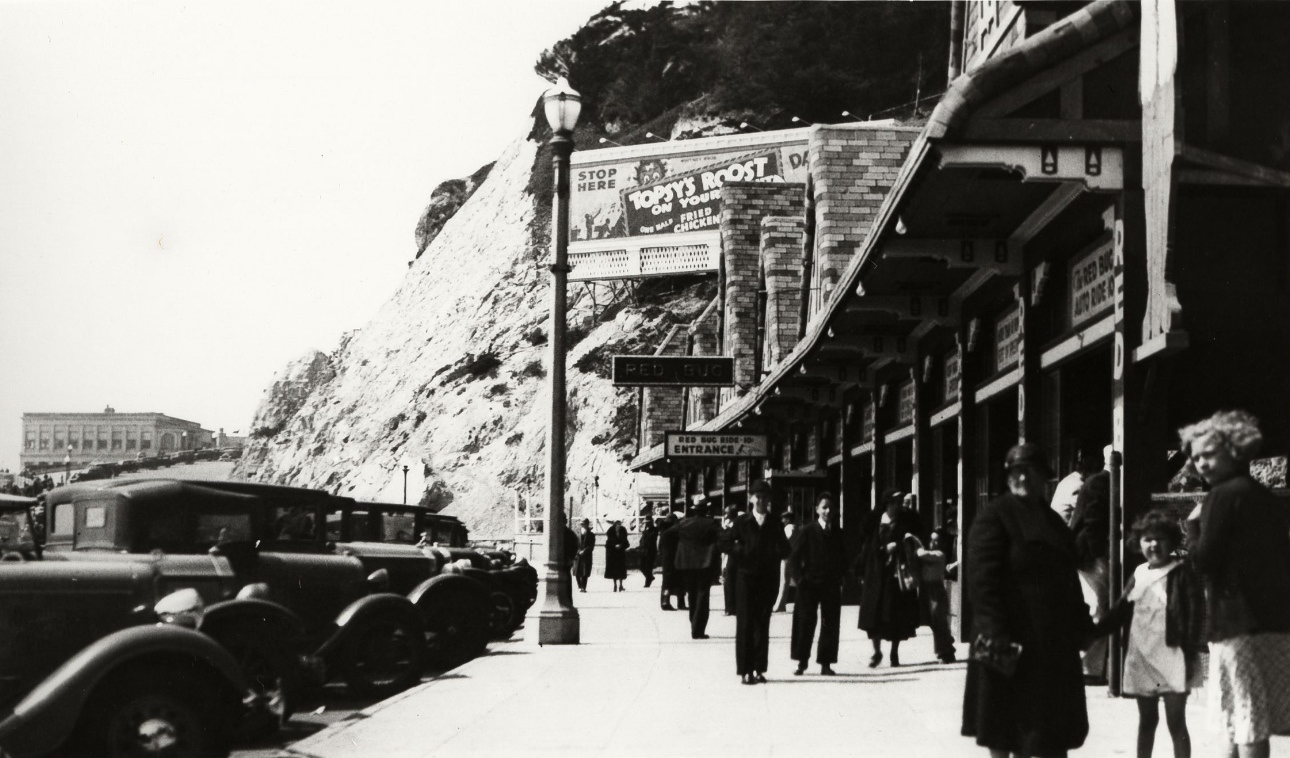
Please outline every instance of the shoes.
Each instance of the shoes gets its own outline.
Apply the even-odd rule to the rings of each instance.
[[[744,674],[741,678],[741,684],[748,685],[756,684],[752,674]]]
[[[579,592],[585,593],[586,591],[587,590],[583,589],[580,588]]]
[[[898,654],[893,652],[890,656],[890,667],[898,667],[901,665]]]
[[[766,683],[766,679],[763,672],[755,672],[754,677],[756,683]]]
[[[822,664],[821,673],[822,676],[835,676],[836,672],[833,670],[829,664]]]
[[[800,676],[804,674],[805,670],[805,665],[800,664],[793,672],[795,676]]]
[[[666,611],[675,611],[676,608],[669,604],[661,604],[661,610]]]
[[[709,634],[700,634],[696,635],[692,635],[692,639],[701,640],[710,638]]]
[[[876,668],[880,663],[882,661],[883,655],[881,652],[876,652],[869,658],[868,668]]]
[[[943,664],[951,664],[956,662],[956,657],[952,654],[948,655],[939,657],[940,662]]]

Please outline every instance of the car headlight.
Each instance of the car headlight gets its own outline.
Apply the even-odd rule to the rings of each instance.
[[[195,629],[200,625],[204,612],[204,604],[199,593],[193,588],[184,588],[173,592],[161,599],[154,607],[160,623]]]

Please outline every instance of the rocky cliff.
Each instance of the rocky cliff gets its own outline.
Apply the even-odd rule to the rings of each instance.
[[[316,487],[362,499],[401,502],[405,464],[409,501],[441,507],[465,520],[476,537],[503,537],[511,532],[511,510],[517,493],[542,497],[549,400],[545,381],[549,283],[545,226],[532,188],[548,157],[538,155],[538,136],[517,139],[411,266],[402,285],[364,328],[345,337],[333,354],[313,353],[291,364],[273,383],[255,417],[253,439],[235,474],[260,481]],[[568,380],[568,486],[578,512],[625,512],[633,502],[632,479],[622,465],[636,452],[636,391],[613,388],[609,380],[609,355],[650,350],[670,326],[691,319],[715,295],[711,278],[614,286],[570,285]]]

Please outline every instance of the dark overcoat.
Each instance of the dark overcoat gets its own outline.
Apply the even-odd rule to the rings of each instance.
[[[628,531],[621,525],[615,525],[610,527],[606,534],[606,540],[605,544],[606,554],[605,570],[604,577],[610,579],[621,580],[626,578],[626,553],[628,546]]]
[[[1092,622],[1080,588],[1074,539],[1059,515],[1043,502],[1028,503],[1007,493],[984,506],[970,528],[965,576],[968,595],[974,611],[974,634],[1009,640],[1023,646],[1016,670],[1010,677],[976,662],[969,663],[965,688],[962,733],[988,748],[1030,755],[1053,755],[1080,747],[1089,733],[1080,650],[1092,632]]]
[[[897,641],[913,638],[919,623],[919,607],[917,591],[901,591],[896,576],[896,562],[907,558],[903,545],[906,535],[920,536],[921,522],[915,513],[902,508],[888,525],[883,525],[881,519],[884,511],[874,511],[866,521],[862,534],[857,570],[862,582],[858,627],[868,632],[870,638]],[[885,547],[893,542],[898,548],[895,556],[889,556]]]
[[[576,577],[586,578],[591,575],[595,542],[595,534],[589,529],[579,535],[577,558],[574,567],[574,573]]]

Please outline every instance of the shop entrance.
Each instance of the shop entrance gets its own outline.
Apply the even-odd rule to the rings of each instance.
[[[896,489],[904,493],[910,492],[913,476],[913,456],[912,437],[886,445],[883,450],[883,490]]]
[[[1056,465],[1058,479],[1071,472],[1079,449],[1098,451],[1112,442],[1112,380],[1113,358],[1112,347],[1109,343],[1088,350],[1082,355],[1050,372],[1044,377],[1045,413],[1042,422],[1046,428],[1044,438]]]
[[[1004,466],[1005,457],[1009,449],[1018,443],[1018,391],[1013,387],[1001,392],[987,402],[977,406],[974,484],[975,484],[973,511],[1007,490]]]

